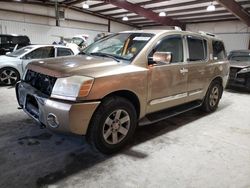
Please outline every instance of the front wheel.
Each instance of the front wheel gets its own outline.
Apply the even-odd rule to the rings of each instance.
[[[90,125],[87,135],[87,139],[92,146],[102,152],[108,154],[116,152],[121,149],[127,144],[134,134],[137,122],[137,118],[136,111],[134,107],[131,102],[124,98],[116,96],[106,98],[103,102],[102,102],[93,116]]]
[[[222,85],[217,81],[213,81],[210,85],[207,92],[203,102],[202,109],[207,112],[212,112],[216,110],[218,106],[220,99],[222,95],[223,89]]]
[[[8,86],[16,84],[16,82],[20,80],[20,75],[18,71],[16,69],[7,67],[6,68],[2,68],[0,71],[0,85]]]

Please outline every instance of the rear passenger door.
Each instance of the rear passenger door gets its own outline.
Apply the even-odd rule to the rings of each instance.
[[[187,51],[188,50],[187,56],[188,82],[188,100],[187,102],[203,98],[205,90],[208,80],[207,81],[208,77],[207,74],[209,70],[208,69],[208,59],[209,61],[208,52],[208,43],[206,39],[200,37],[188,35],[188,36],[184,37],[186,38]]]

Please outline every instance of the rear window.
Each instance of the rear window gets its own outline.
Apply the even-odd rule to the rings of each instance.
[[[221,60],[225,59],[226,55],[226,54],[223,42],[219,41],[214,41],[212,42],[213,50],[213,56],[214,60]]]
[[[192,36],[188,36],[187,38],[189,54],[189,61],[202,61],[207,59],[207,41],[203,39],[197,38]]]

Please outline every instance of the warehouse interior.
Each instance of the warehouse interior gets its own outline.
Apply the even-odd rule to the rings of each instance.
[[[0,37],[10,36],[27,36],[31,42],[19,49],[18,44],[9,49],[3,45],[5,38],[0,39],[0,52],[5,51],[0,56],[0,183],[0,188],[15,187],[46,187],[50,188],[65,187],[130,187],[212,187],[250,187],[250,119],[249,115],[250,97],[250,0],[245,0],[66,0],[0,0]],[[63,70],[65,75],[70,75],[73,67],[77,74],[85,67],[88,77],[101,76],[104,83],[96,91],[100,93],[110,88],[106,81],[110,75],[116,73],[116,69],[103,69],[98,72],[109,56],[102,56],[103,62],[90,69],[91,64],[85,65],[76,70],[75,64],[82,61],[92,61],[96,63],[84,49],[90,49],[92,45],[120,33],[128,32],[134,33],[141,32],[155,32],[155,37],[161,31],[193,34],[203,36],[209,45],[211,40],[222,41],[224,45],[225,57],[218,66],[221,72],[224,63],[228,63],[227,79],[235,79],[234,85],[230,86],[225,83],[222,96],[217,109],[211,113],[200,111],[199,107],[184,111],[144,126],[139,126],[140,121],[144,116],[138,116],[138,124],[135,129],[135,133],[128,144],[120,150],[110,154],[101,152],[89,145],[87,136],[54,130],[31,118],[25,105],[20,105],[20,90],[24,87],[25,75],[30,67],[36,70],[49,71],[48,67],[39,69],[37,64],[47,64],[39,58],[30,58],[20,72],[13,83],[3,81],[11,78],[11,74],[4,79],[1,74],[5,75],[15,68],[7,57],[23,48],[37,48],[54,45],[57,49],[54,56],[49,58],[53,65],[57,62],[62,61],[66,62],[68,67]],[[147,83],[141,78],[127,75],[123,77],[111,77],[108,83],[114,85],[122,79],[132,83],[120,87],[125,88],[138,83],[137,89],[143,90],[141,99],[146,100],[155,94],[145,94],[155,86],[149,84],[143,88],[139,83]],[[59,53],[60,46],[70,50],[70,56],[60,61]],[[184,94],[180,92],[176,95],[147,101],[148,105],[163,100],[168,101],[172,98]],[[87,96],[81,102],[86,103],[97,102],[101,100],[100,104],[106,104],[104,99],[95,98],[88,100]],[[58,98],[54,100],[73,105],[78,103],[68,98]],[[206,47],[207,55],[206,63],[209,64],[214,53],[209,51],[214,47]],[[239,52],[240,57],[249,58],[240,65],[241,58],[234,61],[229,59]],[[146,71],[140,67],[136,69],[128,65],[128,73],[137,69],[138,73]],[[62,115],[67,110],[65,106],[61,107],[55,103],[52,108],[62,109]],[[170,80],[175,84],[179,84],[178,76],[174,75]],[[200,80],[197,76],[207,74],[197,68],[196,80]],[[144,59],[139,59],[140,51],[130,62]],[[136,40],[148,40],[153,43],[153,39],[147,39],[146,35]],[[183,49],[183,57],[188,57],[188,49]],[[183,48],[187,46],[187,39],[183,36]],[[109,66],[121,61],[113,58],[113,62],[109,62]],[[166,84],[166,80],[157,80],[157,84]],[[90,83],[92,88],[99,82],[95,80]],[[82,46],[74,42],[74,38],[80,40]],[[150,53],[144,49],[150,45],[145,45],[141,53]],[[242,77],[236,80],[241,73],[245,73],[244,81]],[[208,69],[207,79],[211,75],[212,69]],[[31,89],[35,99],[38,94]],[[157,88],[156,97],[162,91]],[[89,123],[98,122],[93,120],[94,114]],[[125,97],[126,94],[119,94],[119,97]],[[139,103],[132,99],[131,104]],[[204,100],[208,94],[204,91]],[[90,90],[88,94],[95,97]],[[81,116],[75,112],[74,117]],[[152,68],[148,64],[147,71]],[[145,78],[151,78],[149,73]],[[47,98],[53,100],[52,95]],[[102,108],[98,106],[94,111]],[[15,42],[6,42],[10,45]],[[56,70],[63,69],[57,66]],[[236,83],[241,83],[240,88]],[[36,104],[40,107],[39,100]],[[85,121],[85,115],[81,120]],[[212,63],[217,61],[213,58]],[[194,93],[200,91],[196,89]],[[69,89],[74,90],[73,86]]]

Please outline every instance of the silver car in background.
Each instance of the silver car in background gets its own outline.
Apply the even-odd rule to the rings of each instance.
[[[57,57],[64,56],[76,55],[79,52],[74,51],[74,50],[68,47],[57,45],[29,45],[13,52],[5,55],[0,56],[0,85],[8,86],[9,85],[13,85],[20,79],[24,72],[27,65],[28,64],[33,61],[36,60],[48,58],[53,58]]]

